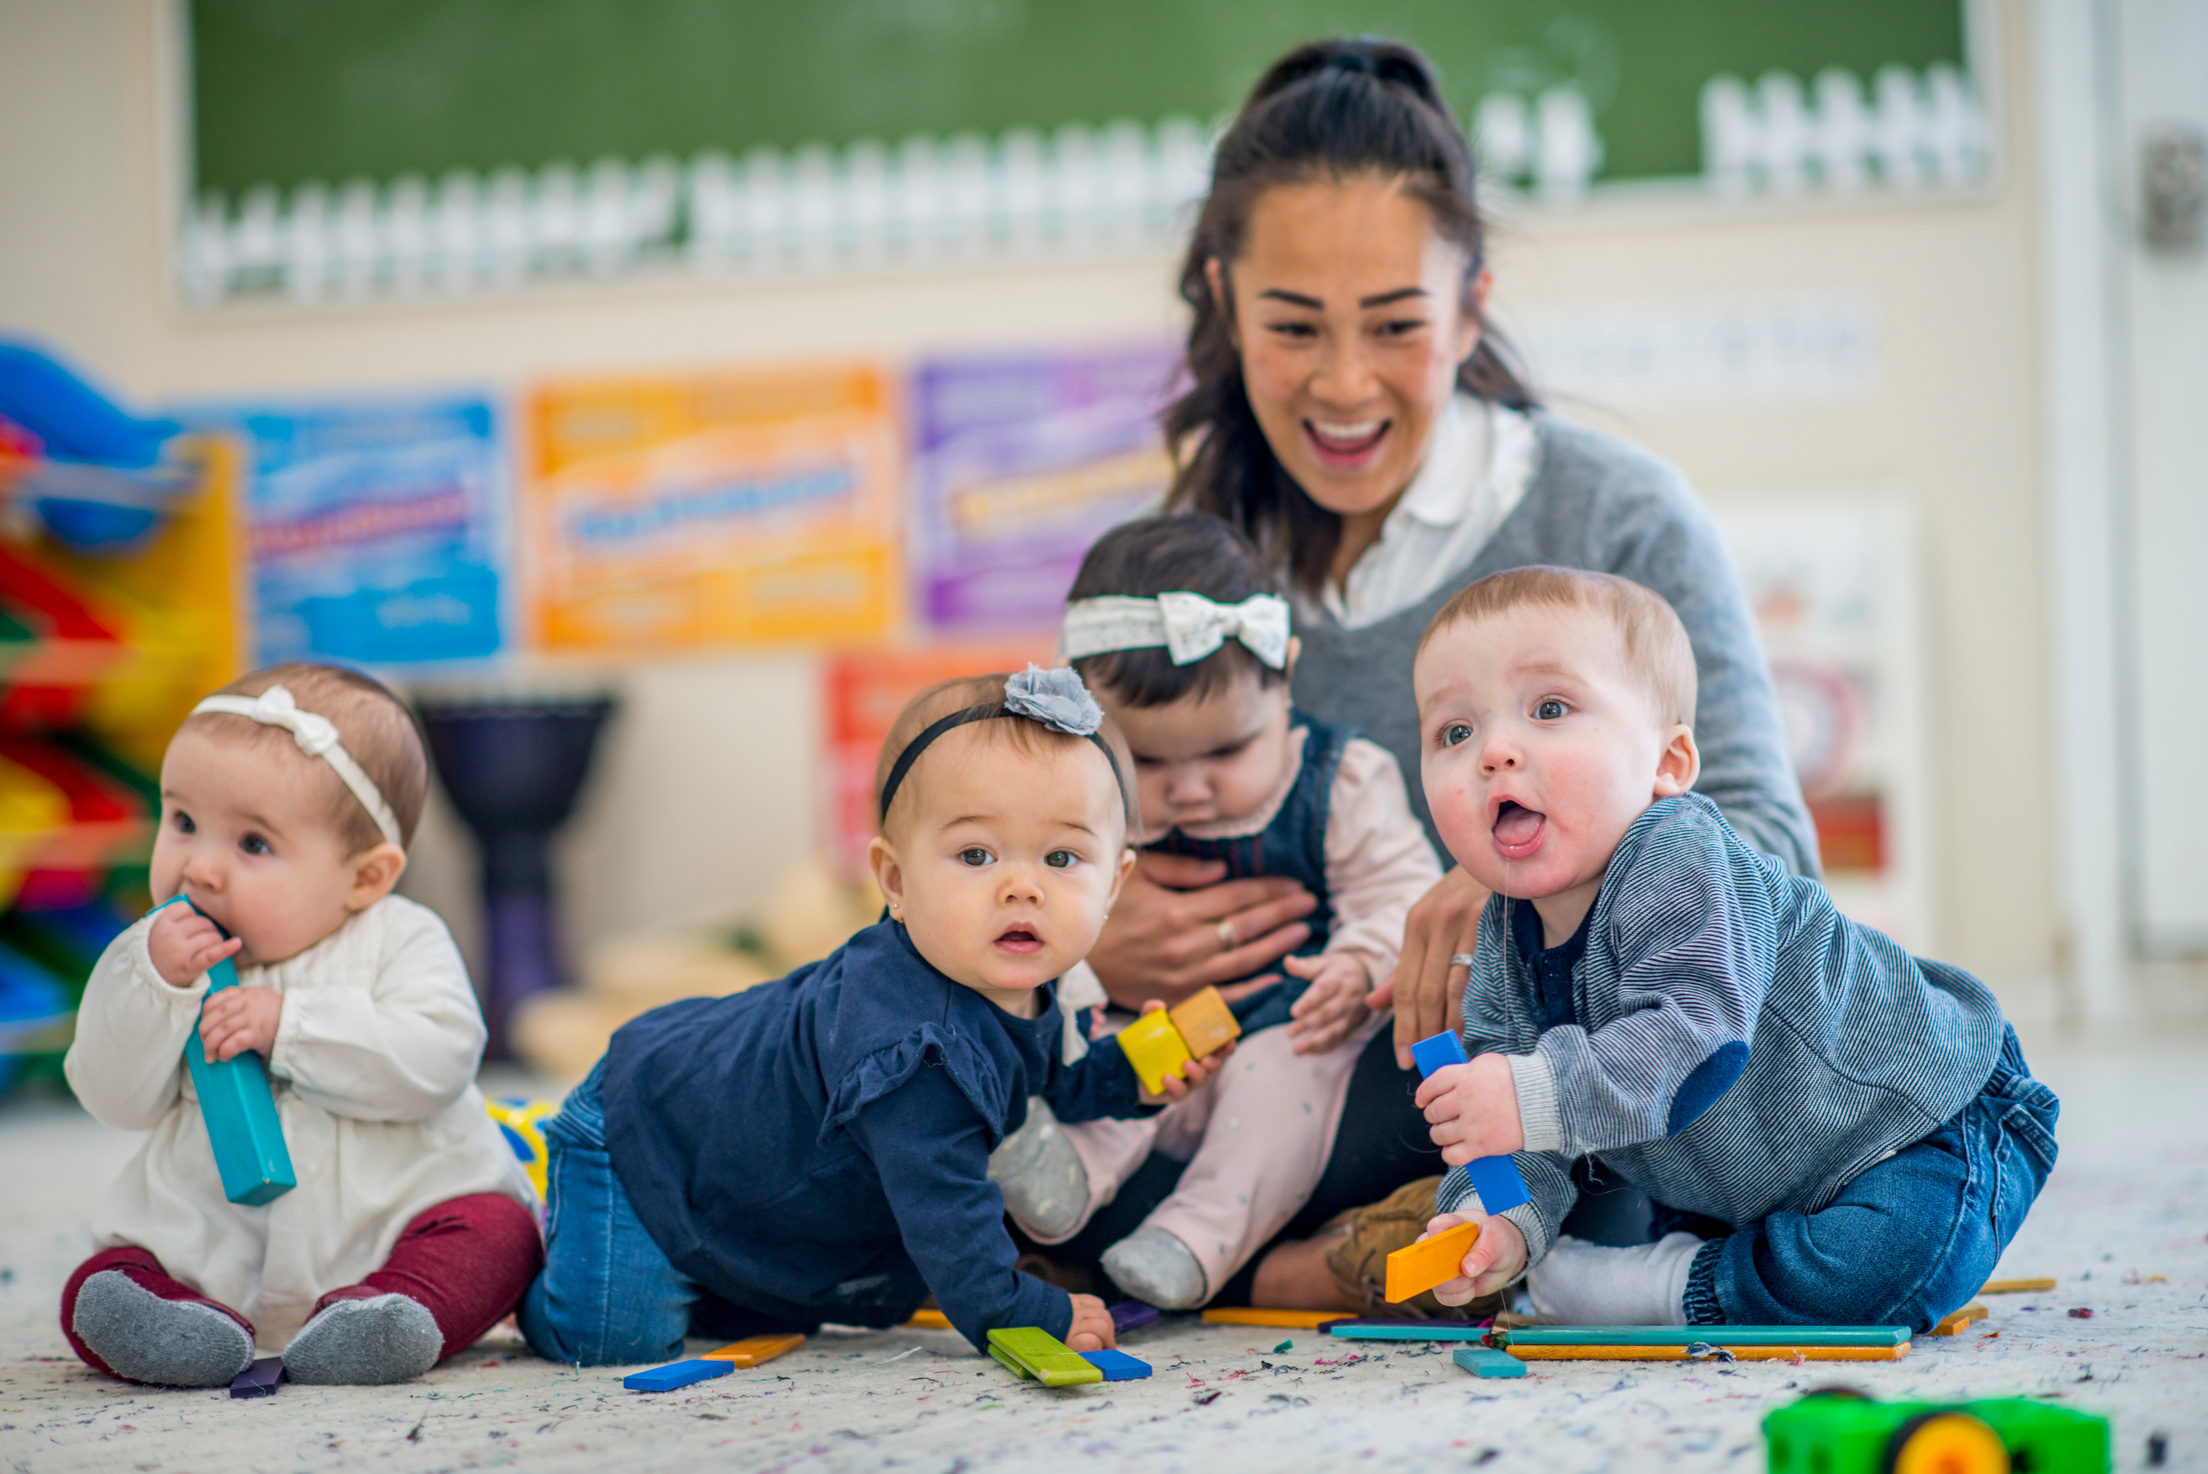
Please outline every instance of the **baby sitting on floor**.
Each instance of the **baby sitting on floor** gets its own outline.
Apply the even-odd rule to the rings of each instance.
[[[1842,916],[1821,884],[1792,876],[1745,844],[1694,786],[1696,665],[1681,621],[1656,593],[1609,575],[1531,566],[1487,577],[1462,590],[1431,622],[1415,664],[1424,785],[1439,832],[1453,855],[1490,891],[1464,1005],[1467,1063],[1437,1070],[1417,1096],[1451,1171],[1428,1232],[1479,1219],[1484,1230],[1439,1298],[1457,1304],[1528,1275],[1519,1308],[1545,1321],[1586,1324],[1902,1324],[1922,1333],[1976,1291],[2021,1223],[2055,1161],[2056,1097],[2033,1078],[1991,992],[1961,970],[1912,956],[1883,935]],[[1570,1161],[1583,1155],[1648,1194],[1656,1205],[1652,1245],[1600,1248],[1557,1233],[1574,1197]],[[1462,1164],[1514,1152],[1533,1199],[1494,1218],[1482,1211]]]
[[[100,1203],[92,1225],[99,1251],[72,1274],[62,1294],[61,1322],[72,1347],[88,1365],[131,1381],[178,1386],[224,1386],[253,1361],[256,1343],[282,1348],[286,1375],[304,1384],[406,1381],[472,1343],[513,1309],[542,1258],[533,1188],[488,1116],[474,1082],[487,1034],[463,961],[443,923],[423,906],[391,894],[427,793],[428,759],[412,714],[382,685],[348,670],[296,663],[258,671],[202,702],[170,742],[161,770],[161,824],[150,865],[153,895],[190,901],[160,908],[111,942],[88,983],[64,1071],[82,1104],[104,1124],[151,1134]],[[210,1062],[261,1054],[299,1185],[259,1207],[228,1201],[183,1052],[196,1029]],[[240,983],[209,996],[207,970],[228,957]]]
[[[1063,650],[1125,733],[1134,758],[1143,847],[1225,863],[1229,877],[1290,876],[1319,900],[1302,954],[1284,959],[1285,978],[1234,1003],[1246,1037],[1239,1057],[1209,1090],[1149,1121],[1099,1121],[1061,1131],[1040,1111],[993,1163],[1016,1221],[1040,1243],[1069,1239],[1155,1149],[1192,1157],[1173,1194],[1103,1256],[1103,1267],[1125,1292],[1169,1310],[1201,1306],[1304,1205],[1323,1172],[1360,1049],[1386,1018],[1367,1009],[1366,996],[1393,972],[1409,908],[1441,878],[1392,756],[1374,743],[1295,711],[1288,691],[1297,651],[1279,581],[1252,545],[1225,521],[1194,514],[1140,519],[1109,532],[1090,549],[1068,597]],[[1066,979],[1064,1001],[1098,1007],[1106,1001],[1100,981],[1084,966]]]

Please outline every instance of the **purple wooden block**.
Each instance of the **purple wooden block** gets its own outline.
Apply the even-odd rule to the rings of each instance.
[[[234,1399],[246,1399],[274,1396],[285,1375],[285,1368],[281,1357],[265,1357],[256,1360],[235,1378],[230,1387],[230,1396]]]
[[[1108,1310],[1113,1322],[1116,1335],[1124,1335],[1133,1330],[1154,1323],[1160,1318],[1161,1312],[1155,1307],[1136,1299],[1113,1304]]]

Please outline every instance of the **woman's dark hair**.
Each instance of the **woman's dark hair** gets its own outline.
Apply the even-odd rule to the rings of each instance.
[[[1255,595],[1282,593],[1279,579],[1249,540],[1224,520],[1205,514],[1168,514],[1131,521],[1105,534],[1088,550],[1068,596],[1068,601],[1107,596],[1149,597],[1168,592],[1193,592],[1221,604],[1237,604]],[[1174,665],[1164,648],[1112,651],[1071,661],[1087,684],[1105,690],[1122,706],[1144,708],[1168,705],[1190,694],[1204,695],[1226,687],[1238,677],[1254,674],[1263,686],[1279,685],[1288,675],[1261,662],[1236,639],[1228,639],[1212,654],[1186,665]]]
[[[1186,356],[1193,385],[1162,417],[1167,443],[1185,455],[1167,499],[1172,508],[1211,513],[1235,524],[1306,593],[1320,590],[1340,537],[1340,517],[1315,503],[1279,464],[1249,404],[1232,335],[1229,304],[1215,299],[1206,270],[1217,259],[1225,273],[1244,252],[1249,217],[1258,197],[1275,186],[1375,174],[1403,181],[1405,191],[1426,205],[1439,235],[1463,249],[1467,262],[1460,310],[1478,321],[1474,284],[1484,261],[1485,223],[1475,198],[1475,169],[1467,136],[1444,103],[1432,64],[1414,47],[1371,37],[1306,43],[1285,55],[1265,73],[1216,147],[1211,188],[1202,208],[1180,273],[1179,292],[1194,312]],[[1484,321],[1479,345],[1458,371],[1458,387],[1476,396],[1523,410],[1535,400]]]

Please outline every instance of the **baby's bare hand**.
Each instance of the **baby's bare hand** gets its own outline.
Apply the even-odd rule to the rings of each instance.
[[[1093,1351],[1116,1347],[1115,1329],[1108,1309],[1099,1297],[1072,1293],[1072,1322],[1065,1340],[1067,1348],[1076,1352]]]
[[[1163,1078],[1161,1091],[1156,1094],[1138,1087],[1138,1099],[1145,1105],[1171,1104],[1186,1099],[1191,1091],[1203,1085],[1220,1071],[1225,1060],[1235,1052],[1235,1043],[1231,1040],[1217,1050],[1201,1059],[1191,1059],[1181,1063],[1179,1076],[1168,1074]],[[1156,999],[1143,1004],[1141,1011],[1144,1016],[1163,1010],[1166,1006]]]
[[[1444,1305],[1459,1306],[1509,1285],[1524,1269],[1527,1256],[1524,1239],[1516,1224],[1505,1218],[1474,1211],[1439,1215],[1428,1223],[1426,1238],[1463,1222],[1479,1222],[1482,1232],[1459,1266],[1465,1273],[1434,1288],[1435,1298]]]
[[[182,904],[169,906],[157,916],[148,934],[148,952],[157,974],[169,985],[179,988],[191,988],[212,966],[237,952],[242,944],[238,938],[224,939],[214,923]]]
[[[1367,998],[1372,988],[1363,963],[1345,954],[1325,954],[1315,958],[1288,958],[1284,963],[1295,975],[1311,978],[1310,986],[1291,1008],[1292,1019],[1286,1028],[1296,1054],[1316,1054],[1330,1051],[1348,1039],[1369,1017]]]
[[[209,1061],[223,1062],[251,1050],[265,1057],[271,1053],[281,1021],[283,995],[271,989],[241,986],[226,988],[209,996],[203,1007],[200,1029],[204,1050]]]
[[[1523,1149],[1524,1137],[1513,1076],[1503,1055],[1485,1052],[1466,1064],[1445,1066],[1423,1081],[1414,1099],[1429,1123],[1431,1139],[1441,1148],[1445,1164],[1457,1167],[1482,1157],[1507,1154]]]

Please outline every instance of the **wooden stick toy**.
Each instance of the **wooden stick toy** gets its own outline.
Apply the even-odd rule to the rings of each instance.
[[[1374,1319],[1345,1319],[1331,1322],[1326,1328],[1330,1335],[1338,1338],[1360,1340],[1430,1341],[1478,1341],[1487,1333],[1484,1325],[1458,1321],[1381,1320]]]
[[[1521,1360],[1505,1352],[1482,1346],[1460,1346],[1453,1351],[1453,1359],[1456,1365],[1480,1378],[1514,1378],[1527,1376],[1527,1370]]]
[[[1349,1318],[1343,1312],[1268,1309],[1249,1307],[1220,1307],[1204,1310],[1201,1317],[1206,1323],[1277,1328],[1311,1329]]]
[[[227,1200],[245,1206],[265,1205],[298,1185],[263,1060],[259,1052],[247,1051],[221,1062],[208,1061],[196,1021],[183,1050]],[[227,957],[207,970],[208,998],[240,983],[233,961]],[[189,900],[180,895],[164,905],[180,904],[197,913]]]
[[[1462,1259],[1478,1240],[1480,1229],[1478,1223],[1464,1223],[1387,1255],[1384,1297],[1389,1303],[1399,1303],[1445,1282],[1463,1276]]]
[[[691,1359],[631,1374],[624,1378],[623,1385],[626,1390],[657,1393],[674,1390],[701,1381],[731,1374],[736,1369],[732,1362],[706,1359]]]
[[[1105,1349],[1077,1354],[1094,1366],[1102,1373],[1103,1381],[1110,1382],[1148,1378],[1152,1375],[1152,1367],[1147,1363],[1115,1349]]]
[[[723,1362],[742,1368],[757,1366],[785,1354],[803,1344],[805,1338],[802,1334],[791,1333],[749,1337],[705,1353],[702,1359]]]
[[[1098,1364],[1070,1350],[1061,1341],[1036,1327],[991,1329],[988,1333],[988,1350],[995,1359],[1023,1378],[1037,1380],[1051,1388],[1103,1382],[1107,1374]]]
[[[2052,1291],[2059,1286],[2055,1277],[2029,1277],[1989,1281],[1979,1290],[1980,1295],[2044,1291]]]
[[[1575,1326],[1571,1327],[1526,1327],[1493,1333],[1510,1355],[1525,1360],[1696,1360],[1706,1358],[1744,1360],[1897,1360],[1907,1354],[1912,1340],[1907,1327],[1725,1326],[1654,1327],[1644,1326]]]
[[[257,1359],[234,1379],[229,1390],[231,1399],[253,1399],[275,1395],[285,1377],[285,1368],[281,1357],[265,1357]]]
[[[1483,1209],[1490,1214],[1499,1214],[1531,1201],[1522,1174],[1509,1156],[1493,1156],[1474,1160],[1465,1166],[1466,1174],[1480,1197]],[[1458,1034],[1444,1032],[1421,1040],[1412,1046],[1413,1058],[1424,1078],[1447,1066],[1470,1063]]]
[[[1988,1308],[1982,1303],[1973,1303],[1958,1310],[1941,1319],[1927,1334],[1938,1336],[1953,1336],[1967,1330],[1971,1324],[1989,1318]]]

